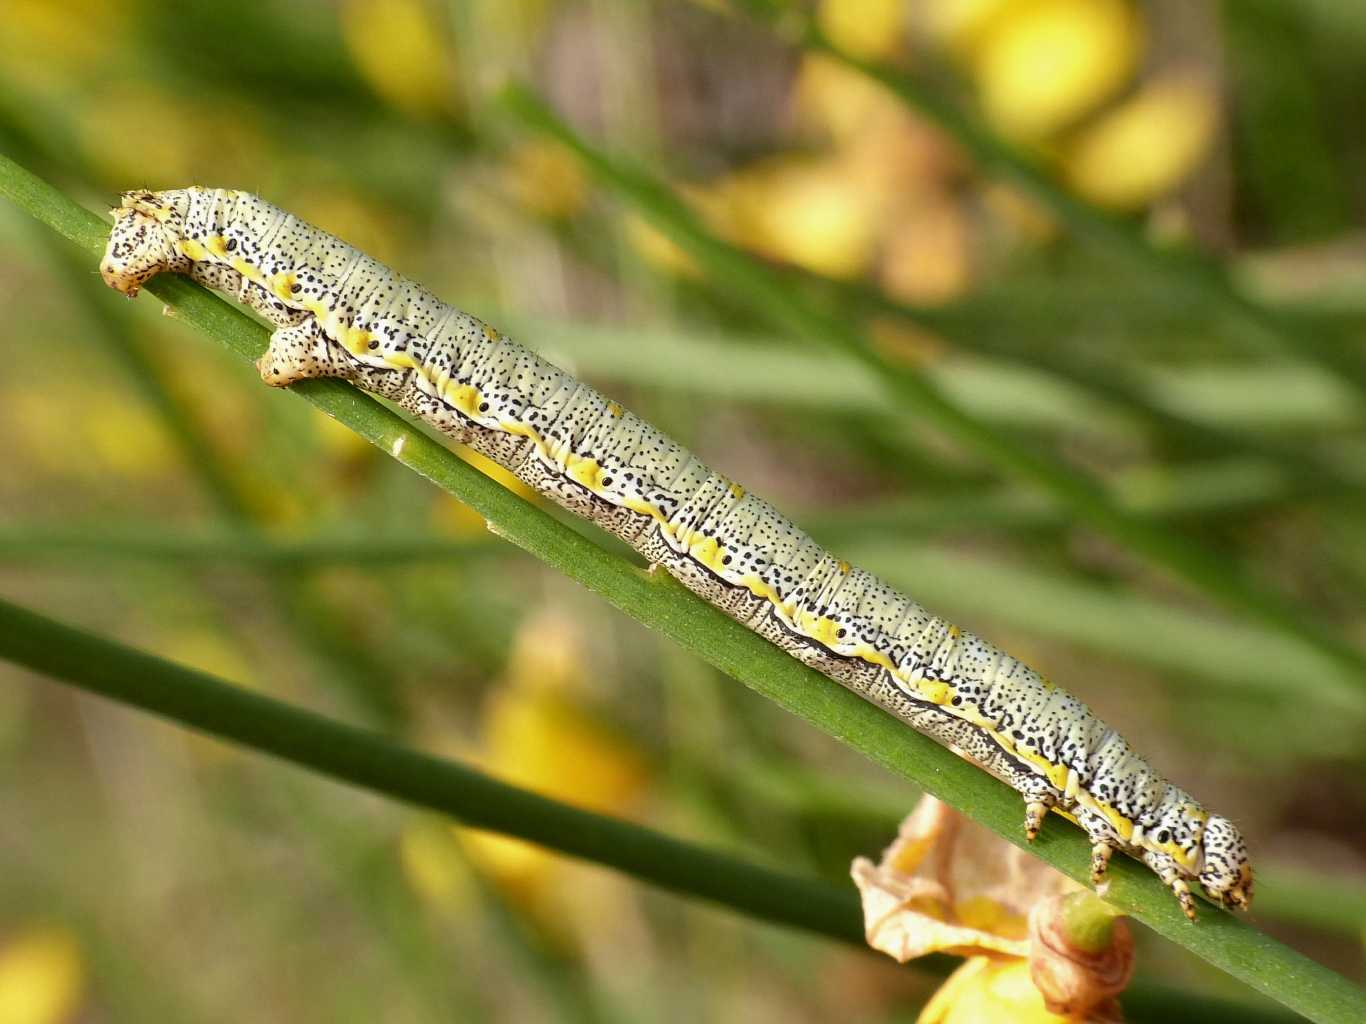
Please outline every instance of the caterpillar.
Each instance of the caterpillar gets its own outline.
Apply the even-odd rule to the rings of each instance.
[[[998,648],[934,615],[872,574],[827,552],[776,510],[598,391],[335,237],[247,192],[197,187],[124,193],[100,268],[105,283],[130,297],[159,272],[176,272],[237,298],[276,328],[257,367],[265,383],[281,387],[306,378],[338,377],[391,401],[438,430],[492,458],[542,494],[606,529],[746,627],[1010,785],[1024,796],[1026,838],[1035,839],[1050,809],[1079,824],[1092,843],[1091,880],[1100,887],[1116,850],[1141,860],[1173,891],[1188,919],[1196,920],[1192,880],[1223,907],[1250,907],[1253,876],[1245,842],[1231,820],[1207,812],[1186,792],[1161,777],[1083,703]]]

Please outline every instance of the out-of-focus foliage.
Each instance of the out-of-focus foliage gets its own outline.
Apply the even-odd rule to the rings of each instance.
[[[591,379],[837,544],[1042,669],[1095,706],[1160,767],[1245,827],[1265,871],[1261,924],[1359,979],[1366,854],[1363,722],[1325,695],[1351,685],[1285,639],[1234,622],[1022,492],[933,431],[891,429],[881,391],[851,363],[764,332],[730,290],[585,175],[572,153],[511,127],[492,99],[508,77],[530,77],[583,131],[665,175],[717,233],[789,273],[795,287],[872,328],[888,357],[919,366],[980,416],[1101,475],[1136,511],[1198,540],[1348,637],[1366,638],[1361,403],[1344,380],[1266,353],[1249,326],[1099,259],[1030,200],[976,168],[939,124],[830,56],[803,51],[719,3],[312,1],[286,5],[10,0],[0,35],[0,148],[101,209],[123,188],[201,183],[249,188],[330,229],[490,321],[526,323],[519,337]],[[882,847],[915,795],[720,681],[489,537],[481,519],[241,369],[146,301],[123,304],[46,236],[0,210],[0,593],[181,661],[464,757],[534,788],[805,871],[845,878],[850,858]],[[0,669],[0,1020],[345,1019],[907,1019],[937,984],[854,952],[746,925],[529,850],[371,802]],[[1345,4],[1133,4],[1120,0],[829,0],[809,8],[832,43],[929,83],[1027,152],[1072,194],[1124,217],[1162,244],[1199,246],[1225,262],[1305,340],[1361,357],[1365,322],[1359,70],[1366,35]],[[451,537],[492,552],[438,563],[114,560],[115,540],[261,536],[343,538],[355,553],[377,539]],[[1139,974],[1198,990],[1221,984],[1171,948],[1140,940]],[[111,544],[58,561],[60,535]]]
[[[1066,162],[1068,179],[1078,193],[1100,204],[1121,208],[1139,208],[1153,196],[1164,194],[1187,175],[1204,154],[1213,133],[1217,112],[1213,91],[1200,80],[1170,76],[1155,79],[1134,96],[1070,142]]]

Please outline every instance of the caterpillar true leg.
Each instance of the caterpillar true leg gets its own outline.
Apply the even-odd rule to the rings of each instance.
[[[1051,802],[1041,799],[1026,800],[1026,812],[1024,826],[1026,837],[1030,842],[1035,840],[1050,809]]]
[[[1091,854],[1091,880],[1093,885],[1099,888],[1105,883],[1110,859],[1118,847],[1115,843],[1107,839],[1093,843]]]
[[[1172,890],[1179,902],[1185,916],[1192,921],[1196,920],[1195,900],[1187,881],[1183,876],[1174,859],[1168,855],[1152,851],[1144,852],[1142,859],[1149,867],[1159,875],[1160,880]]]

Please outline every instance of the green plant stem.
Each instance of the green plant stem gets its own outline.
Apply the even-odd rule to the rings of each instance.
[[[592,174],[624,197],[708,269],[713,279],[724,282],[776,327],[839,349],[873,370],[909,425],[914,417],[923,419],[1004,470],[1032,484],[1084,522],[1232,608],[1311,645],[1347,667],[1361,685],[1366,685],[1366,654],[1308,616],[1281,595],[1258,584],[1215,555],[1176,534],[1146,522],[1116,504],[1093,477],[1002,434],[949,399],[917,368],[885,362],[869,339],[849,321],[831,315],[749,255],[709,234],[690,210],[670,190],[642,170],[589,145],[532,93],[515,84],[504,91],[501,102],[511,115],[532,130],[559,141],[578,155]]]
[[[306,381],[289,389],[481,513],[493,531],[594,591],[617,607],[797,715],[972,817],[1016,845],[1024,846],[1019,795],[894,718],[787,655],[661,573],[645,572],[614,556],[487,477],[367,395],[336,379]],[[1366,1014],[1366,995],[1340,976],[1267,937],[1230,914],[1207,909],[1196,926],[1186,921],[1175,901],[1151,872],[1129,862],[1113,864],[1107,900],[1150,927],[1286,1006],[1320,1021],[1356,1021]],[[269,332],[261,325],[184,277],[161,277],[145,290],[175,307],[178,317],[214,336],[244,359],[255,359],[265,348]],[[108,225],[14,163],[0,155],[0,192],[96,257],[103,251]],[[1079,831],[1056,822],[1029,849],[1078,881],[1089,877],[1089,845]],[[73,668],[60,644],[37,644],[21,625],[37,628],[29,615],[0,629],[0,640],[44,664]],[[357,764],[340,766],[348,772],[381,773],[374,748],[356,747]],[[241,704],[225,727],[249,728]],[[319,751],[329,765],[337,755]]]
[[[628,822],[582,810],[493,779],[456,762],[410,750],[381,735],[343,724],[55,621],[0,599],[0,658],[104,697],[137,708],[343,782],[456,818],[467,825],[521,838],[622,872],[674,892],[715,902],[730,910],[867,949],[858,899],[851,890],[820,881],[785,874]],[[1164,1021],[1199,1006],[1202,1021],[1286,1020],[1250,1007],[1140,983],[1124,997],[1144,1004],[1144,1011],[1130,1019]],[[947,973],[953,959],[936,955],[915,961],[935,973]]]
[[[244,746],[305,766],[336,779],[453,816],[468,825],[512,835],[618,869],[662,887],[701,897],[759,918],[812,931],[858,945],[863,943],[862,920],[848,893],[827,883],[784,875],[621,821],[572,807],[501,782],[459,764],[411,750],[381,736],[297,708],[63,624],[0,600],[0,658]]]

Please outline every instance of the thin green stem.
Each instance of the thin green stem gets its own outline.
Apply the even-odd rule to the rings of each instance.
[[[972,817],[1015,844],[1024,846],[1019,795],[897,720],[784,653],[661,573],[643,572],[494,482],[370,397],[339,380],[301,382],[290,389],[482,514],[494,531],[775,702]],[[1342,977],[1265,936],[1234,916],[1207,908],[1198,925],[1190,925],[1154,874],[1128,862],[1114,865],[1107,899],[1140,921],[1279,1002],[1320,1022],[1359,1020],[1366,1012],[1366,995]],[[181,319],[211,334],[244,359],[253,359],[266,349],[266,328],[184,277],[162,277],[146,289],[175,308]],[[0,192],[96,256],[103,250],[107,225],[20,167],[0,155]],[[29,614],[16,610],[0,628],[0,642],[33,667],[55,666],[70,674],[84,668],[121,692],[130,682],[103,674],[100,661],[74,656],[65,627],[58,642]],[[345,777],[372,779],[388,773],[378,748],[354,740],[354,730],[335,737],[346,741],[335,751],[319,740],[316,725],[300,721],[302,736],[282,737],[267,729],[272,751],[307,742],[324,765],[335,765]],[[1076,880],[1089,878],[1089,845],[1078,830],[1058,824],[1028,848]],[[265,705],[228,705],[207,714],[193,697],[185,710],[201,725],[252,734],[249,710],[265,710]],[[434,800],[446,801],[450,794],[419,774],[411,781]],[[167,701],[186,701],[163,677],[159,690]],[[660,873],[660,865],[643,863],[645,872]],[[534,821],[521,827],[539,831],[545,824]],[[404,761],[406,771],[429,763]],[[679,865],[679,870],[699,874],[693,865]],[[699,876],[701,892],[711,884]]]
[[[809,930],[857,945],[864,943],[859,910],[846,891],[827,883],[781,874],[630,823],[582,810],[501,782],[458,763],[411,750],[375,733],[337,722],[66,625],[0,600],[0,657],[119,702],[146,710],[223,739],[302,765],[339,780],[454,817],[468,825],[514,836],[627,872],[659,886],[706,899],[765,920]]]
[[[1084,522],[1232,608],[1314,647],[1346,666],[1356,679],[1366,686],[1366,654],[1308,616],[1280,594],[1258,584],[1209,551],[1131,513],[1112,500],[1094,477],[1001,433],[951,400],[918,369],[885,361],[867,336],[848,320],[833,316],[756,259],[707,232],[696,216],[673,192],[641,169],[588,144],[536,96],[520,86],[510,86],[501,99],[512,116],[531,129],[559,141],[577,154],[591,173],[631,203],[708,269],[713,279],[724,282],[775,327],[836,348],[874,371],[909,430],[914,419],[924,419],[982,457],[1039,489]]]
[[[673,892],[707,900],[762,920],[807,931],[866,949],[858,899],[851,890],[820,881],[785,874],[628,822],[586,811],[501,782],[458,763],[410,750],[380,735],[343,724],[66,625],[0,599],[0,658],[126,705],[130,705],[343,782],[458,819],[467,825],[514,836],[614,869]],[[1131,1019],[1171,1020],[1171,1014],[1200,1007],[1203,1021],[1286,1020],[1245,1006],[1139,984],[1127,996],[1145,1008]],[[953,961],[940,955],[916,961],[933,972],[946,971]]]

